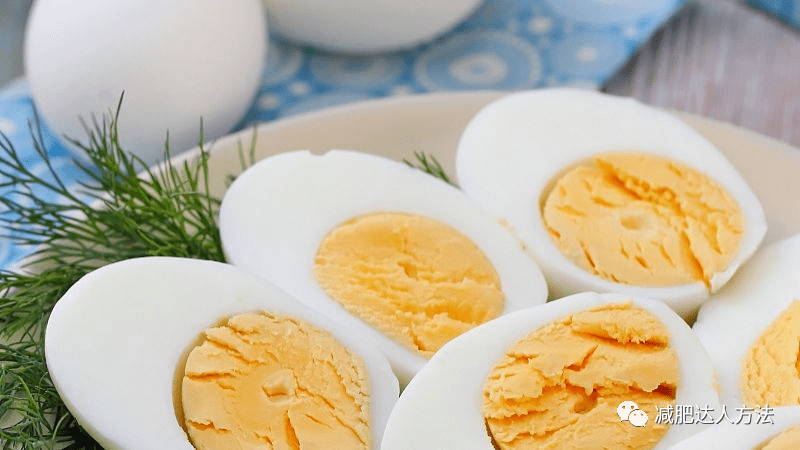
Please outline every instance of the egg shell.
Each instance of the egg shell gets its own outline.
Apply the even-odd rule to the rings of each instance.
[[[155,0],[81,1],[39,0],[34,3],[27,23],[24,50],[25,71],[35,105],[47,124],[59,135],[85,141],[85,131],[79,117],[91,123],[92,115],[101,116],[115,110],[124,91],[119,123],[119,138],[123,148],[143,158],[149,166],[160,160],[164,154],[168,129],[172,155],[196,146],[202,118],[202,130],[206,141],[219,137],[233,128],[249,107],[260,84],[267,51],[267,29],[264,9],[261,0],[173,0],[166,2]],[[79,155],[84,155],[75,146],[69,147]]]
[[[350,313],[319,286],[314,273],[315,256],[322,240],[337,226],[354,217],[373,212],[404,212],[426,216],[452,226],[475,243],[495,267],[506,298],[503,313],[543,303],[547,296],[546,284],[538,267],[521,249],[515,240],[459,190],[438,179],[398,162],[354,151],[334,150],[317,156],[307,151],[288,152],[264,159],[240,175],[225,194],[220,211],[220,231],[226,257],[229,262],[270,281],[309,305],[376,343],[386,355],[403,385],[427,362],[424,357],[396,342]]]
[[[676,404],[703,405],[719,410],[718,398],[713,386],[712,367],[701,345],[686,323],[662,302],[616,294],[580,293],[492,320],[463,334],[442,347],[406,387],[390,416],[381,446],[382,450],[421,450],[426,449],[449,450],[493,450],[482,413],[482,393],[483,383],[497,362],[513,344],[528,334],[549,323],[578,311],[610,303],[619,303],[631,300],[633,305],[646,309],[661,321],[670,332],[670,343],[678,354],[681,382],[676,391]],[[703,429],[703,425],[671,426],[655,449],[664,449],[686,437]]]
[[[764,423],[756,423],[758,415],[754,413],[751,424],[735,423],[738,419],[735,412],[731,418],[733,422],[725,420],[690,437],[669,448],[669,450],[719,450],[742,449],[758,449],[764,444],[788,428],[800,426],[800,407],[783,407],[774,409],[769,415],[769,420],[765,411],[763,417]],[[767,420],[772,421],[771,425]]]
[[[403,1],[389,0],[345,0],[329,1],[307,0],[266,0],[269,22],[275,31],[287,39],[331,51],[354,53],[370,53],[391,51],[411,47],[430,40],[454,27],[471,13],[481,4],[481,0],[450,0],[444,1],[410,0]]]
[[[708,288],[701,282],[672,287],[636,286],[612,282],[588,272],[568,260],[552,241],[542,220],[541,205],[549,188],[558,176],[597,153],[615,151],[634,151],[652,154],[678,161],[707,175],[725,188],[739,204],[746,221],[746,229],[739,249],[726,269],[711,277],[711,292],[725,284],[742,262],[756,250],[766,231],[766,220],[760,202],[737,171],[721,152],[701,135],[672,114],[649,107],[634,100],[584,90],[560,88],[524,92],[508,95],[486,106],[469,123],[461,136],[456,157],[457,178],[461,188],[496,217],[506,220],[515,235],[525,243],[531,256],[536,259],[545,275],[553,298],[582,291],[617,292],[662,300],[685,318],[693,315],[703,300],[709,296]]]
[[[179,363],[204,330],[226,317],[243,312],[266,310],[303,319],[329,332],[364,361],[368,373],[371,396],[371,425],[373,448],[377,448],[389,413],[399,394],[399,385],[386,359],[362,337],[334,324],[299,303],[284,292],[253,277],[230,265],[210,261],[163,257],[145,257],[114,263],[87,274],[68,290],[55,306],[48,322],[45,338],[45,354],[50,375],[62,399],[81,425],[106,449],[193,449],[176,416],[173,401],[174,382]]]
[[[740,383],[742,365],[745,355],[753,343],[774,320],[795,300],[800,300],[800,235],[795,235],[765,247],[757,252],[741,269],[729,284],[703,305],[693,326],[695,332],[707,350],[719,378],[721,399],[726,405],[743,405]]]

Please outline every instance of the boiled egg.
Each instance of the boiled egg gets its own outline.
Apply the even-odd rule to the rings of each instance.
[[[359,441],[349,448],[378,448],[387,417],[399,394],[399,385],[385,358],[362,336],[313,312],[282,291],[230,265],[209,261],[149,256],[112,264],[85,275],[65,293],[53,310],[46,327],[45,354],[50,375],[65,404],[91,436],[107,449],[212,449],[241,448],[254,439],[274,442],[287,448],[293,443],[310,444],[336,436],[344,442]],[[240,440],[228,438],[246,436]]]
[[[725,156],[701,135],[673,115],[624,98],[575,89],[550,89],[512,94],[487,105],[469,122],[461,137],[456,155],[457,180],[463,191],[498,218],[504,220],[543,270],[553,298],[582,291],[617,292],[663,300],[685,317],[694,313],[701,302],[726,283],[745,259],[755,251],[766,232],[766,222],[760,202]]]
[[[682,405],[703,405],[719,410],[711,365],[702,347],[686,323],[662,302],[619,294],[580,293],[504,316],[479,326],[451,341],[440,350],[406,387],[390,416],[382,444],[382,450],[437,449],[479,450],[534,448],[616,448],[663,449],[703,429],[702,425],[673,425],[670,420],[659,419],[660,411]]]
[[[384,352],[403,384],[408,381],[440,346],[458,334],[502,314],[545,302],[546,285],[539,269],[507,232],[457,189],[440,180],[396,161],[353,151],[334,150],[318,156],[307,151],[286,152],[263,160],[240,175],[225,194],[220,211],[220,230],[227,261],[280,286],[305,303],[377,344]]]
[[[450,30],[463,20],[481,4],[481,0],[455,0],[441,1],[409,0],[400,2],[389,0],[340,0],[333,2],[323,2],[312,0],[265,0],[270,24],[277,33],[287,39],[329,51],[352,53],[379,53],[411,48],[429,41]]]
[[[141,158],[149,166],[162,160],[168,135],[172,155],[195,147],[201,130],[206,142],[222,136],[237,125],[250,107],[261,82],[268,48],[266,15],[262,0],[218,0],[199,3],[192,0],[137,0],[64,2],[57,0],[37,0],[33,4],[26,28],[24,51],[25,73],[37,110],[56,135],[81,140],[86,136],[84,123],[91,125],[94,116],[99,121],[115,112],[123,93],[124,97],[119,112],[119,143],[123,149]],[[86,156],[77,146],[64,142],[77,155]]]
[[[800,448],[800,407],[786,407],[760,412],[748,412],[743,419],[736,415],[686,439],[673,446],[669,450],[725,450],[732,449],[755,450],[786,450]]]
[[[752,407],[800,405],[800,376],[797,371],[800,332],[800,234],[762,248],[742,268],[730,283],[701,307],[693,328],[707,350],[719,377],[721,399],[726,405]]]

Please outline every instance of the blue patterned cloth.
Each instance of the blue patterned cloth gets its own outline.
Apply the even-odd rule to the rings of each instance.
[[[358,57],[324,53],[296,46],[274,39],[270,43],[268,66],[255,102],[237,128],[324,107],[373,98],[448,90],[474,90],[483,89],[516,90],[548,86],[601,87],[662,24],[682,7],[686,0],[486,0],[476,12],[452,31],[430,43],[411,50],[366,57]],[[44,173],[44,166],[34,155],[28,124],[33,116],[33,104],[24,80],[0,92],[0,129],[36,172]],[[44,138],[53,163],[68,186],[80,181],[80,175],[69,154],[52,133],[44,128]],[[13,246],[3,240],[0,244],[0,267],[7,267],[30,250]]]
[[[800,28],[800,0],[747,0],[747,3],[757,8],[762,9],[770,13],[787,22],[795,27]]]

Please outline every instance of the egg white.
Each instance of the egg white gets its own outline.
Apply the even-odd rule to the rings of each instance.
[[[147,0],[125,1],[84,0],[80,2],[37,1],[32,6],[26,27],[24,51],[25,76],[38,111],[56,136],[85,137],[85,121],[109,119],[108,115],[124,94],[118,127],[120,147],[139,156],[149,166],[163,160],[167,130],[172,156],[197,146],[198,129],[201,121],[204,139],[209,142],[230,131],[245,116],[260,86],[266,61],[268,29],[262,0],[207,1],[200,8],[195,0]],[[88,160],[86,154],[68,140],[62,139],[62,143],[76,155]]]
[[[287,152],[261,161],[240,175],[225,194],[220,211],[220,229],[224,251],[229,262],[272,282],[314,308],[351,328],[380,347],[389,360],[402,383],[406,383],[427,361],[420,354],[396,342],[350,313],[319,286],[314,273],[314,260],[321,242],[337,226],[354,217],[375,212],[404,212],[428,217],[452,226],[475,243],[495,267],[505,296],[504,313],[543,303],[547,296],[547,287],[540,270],[507,232],[460,191],[438,179],[398,162],[354,151],[332,150],[320,156],[306,151]]]
[[[55,306],[48,322],[45,338],[45,354],[50,375],[62,399],[81,425],[106,449],[193,449],[176,416],[173,399],[176,371],[186,352],[205,329],[234,314],[262,310],[280,313],[305,320],[330,333],[364,361],[368,375],[370,394],[372,448],[378,448],[388,415],[399,394],[399,384],[385,358],[362,337],[308,309],[284,292],[230,265],[209,261],[162,257],[146,257],[111,264],[86,275],[68,290]]]
[[[631,300],[633,304],[649,311],[665,325],[670,334],[670,343],[677,353],[681,380],[676,392],[676,404],[703,405],[719,410],[718,398],[713,386],[712,367],[702,347],[686,323],[662,302],[618,294],[580,293],[492,320],[465,333],[443,346],[406,387],[391,414],[384,435],[381,450],[421,450],[426,449],[449,450],[493,450],[482,412],[482,391],[485,380],[497,362],[514,343],[542,326],[578,311],[610,303],[619,303]],[[671,426],[654,449],[663,449],[703,429],[703,425]]]
[[[710,283],[712,292],[724,285],[744,260],[754,252],[766,233],[766,220],[760,202],[737,171],[718,149],[697,132],[673,115],[644,105],[632,99],[619,98],[595,92],[572,89],[548,89],[511,94],[486,106],[467,125],[460,140],[456,157],[457,182],[465,192],[498,218],[506,220],[545,274],[553,298],[582,291],[617,292],[663,300],[681,315],[690,317],[709,294],[709,289],[701,282],[671,287],[636,286],[612,282],[588,272],[568,260],[552,241],[543,222],[540,207],[549,188],[558,176],[597,153],[615,151],[634,151],[652,154],[678,161],[709,176],[726,189],[738,203],[745,218],[745,233],[739,249],[726,269],[712,276]]]
[[[463,20],[481,4],[481,0],[451,0],[434,2],[422,0],[395,1],[391,0],[345,0],[329,1],[307,0],[266,0],[270,26],[286,39],[329,51],[355,54],[373,54],[411,48],[430,40],[451,29]]]
[[[774,243],[758,251],[741,269],[728,285],[710,299],[701,307],[693,329],[707,350],[719,378],[721,401],[730,406],[742,406],[741,382],[742,364],[747,352],[753,343],[763,332],[789,305],[792,301],[800,299],[800,234],[785,239]]]
[[[673,446],[668,450],[709,450],[754,449],[770,440],[788,428],[800,426],[800,407],[774,408],[773,414],[769,420],[774,424],[765,423],[757,424],[755,414],[750,425],[739,424],[726,420],[686,439]],[[738,417],[731,417],[732,421],[736,422]],[[763,420],[767,420],[765,415]]]

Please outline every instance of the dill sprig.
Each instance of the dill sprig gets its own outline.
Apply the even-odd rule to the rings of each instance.
[[[409,166],[418,169],[444,181],[453,186],[457,186],[446,173],[439,162],[434,156],[425,154],[424,152],[416,151],[415,150],[414,155],[416,162],[412,162],[406,159],[402,161]]]
[[[79,425],[63,404],[49,377],[44,356],[44,333],[46,322],[55,303],[73,283],[90,271],[119,260],[152,255],[173,256],[223,261],[224,257],[216,220],[220,201],[208,193],[208,155],[200,138],[201,153],[197,159],[177,166],[167,163],[158,171],[153,171],[139,158],[124,151],[119,143],[117,122],[122,101],[114,112],[85,125],[89,143],[71,142],[86,153],[88,159],[77,164],[88,180],[80,184],[78,189],[68,189],[51,165],[37,117],[29,126],[37,156],[46,164],[49,173],[42,177],[27,169],[9,139],[0,134],[0,226],[15,243],[36,248],[19,271],[0,271],[0,429],[0,449],[34,449],[43,448],[92,449],[101,448]],[[168,137],[163,158],[169,162],[170,153]],[[43,197],[60,199],[46,202]]]
[[[88,435],[69,412],[57,392],[48,374],[44,353],[44,332],[49,315],[57,300],[82,276],[102,266],[121,260],[144,256],[170,256],[225,261],[216,219],[221,201],[209,194],[208,154],[203,148],[201,123],[199,157],[177,166],[170,163],[169,139],[165,143],[164,164],[158,171],[152,170],[139,158],[124,151],[118,139],[118,121],[122,100],[115,111],[84,126],[88,137],[85,144],[77,140],[70,141],[85,152],[87,160],[75,162],[88,181],[80,183],[78,189],[68,189],[51,163],[37,116],[29,127],[36,155],[46,164],[47,174],[38,175],[27,168],[9,139],[0,132],[0,227],[7,233],[1,237],[35,249],[18,270],[0,270],[0,449],[101,449],[100,445]],[[415,152],[417,166],[406,160],[407,164],[453,184],[436,159],[421,152]],[[241,146],[239,150],[242,169],[254,163],[255,133],[247,162]]]

